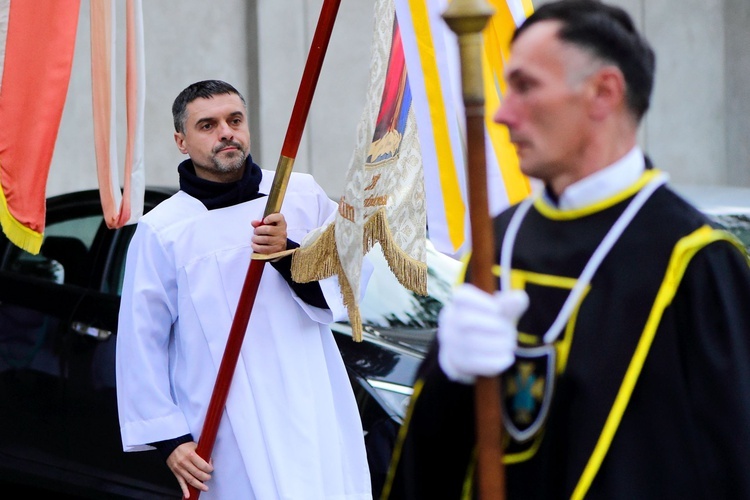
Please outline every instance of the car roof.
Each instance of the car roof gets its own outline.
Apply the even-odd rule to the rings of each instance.
[[[737,214],[750,214],[750,187],[743,187],[719,185],[678,185],[672,186],[675,191],[705,213],[714,215]]]

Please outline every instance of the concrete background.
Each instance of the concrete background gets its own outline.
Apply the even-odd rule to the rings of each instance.
[[[179,1],[153,0],[143,2],[146,63],[146,175],[148,185],[177,185],[176,164],[184,158],[174,146],[171,107],[174,98],[187,84],[212,77],[233,83],[249,100],[253,155],[257,163],[272,170],[276,165],[323,0],[183,0]],[[669,172],[674,183],[750,186],[750,0],[613,0],[629,12],[657,52],[657,74],[654,98],[640,135],[641,144],[657,166]],[[342,194],[366,93],[372,28],[373,1],[342,0],[338,16],[295,164],[295,170],[312,173],[333,199]],[[48,195],[96,187],[91,102],[89,24],[89,1],[82,0],[72,78],[48,181]],[[123,48],[116,61],[124,82],[124,11],[118,13],[118,46]],[[124,100],[120,97],[121,107],[120,162],[124,162]]]

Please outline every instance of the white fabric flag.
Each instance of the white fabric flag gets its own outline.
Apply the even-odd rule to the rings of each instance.
[[[406,70],[399,26],[395,16],[393,0],[377,0],[375,4],[374,33],[367,102],[358,129],[358,141],[351,160],[344,194],[341,198],[335,222],[309,235],[294,254],[292,270],[294,280],[302,282],[338,275],[355,340],[361,340],[361,319],[358,306],[358,297],[351,290],[359,290],[362,258],[378,242],[391,269],[402,285],[416,293],[426,295],[427,269],[426,262],[426,215],[423,173],[408,76]]]

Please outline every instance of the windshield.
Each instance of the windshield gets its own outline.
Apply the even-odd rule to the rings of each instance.
[[[708,214],[709,218],[722,228],[734,234],[741,241],[750,254],[750,215],[744,214]]]

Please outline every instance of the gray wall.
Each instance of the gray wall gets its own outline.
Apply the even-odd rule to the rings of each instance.
[[[192,82],[208,78],[218,78],[232,82],[246,95],[254,82],[252,67],[252,45],[248,43],[246,35],[251,9],[244,0],[216,0],[209,2],[198,0],[180,1],[151,0],[143,2],[146,70],[145,157],[147,182],[151,184],[177,185],[176,165],[182,158],[174,143],[171,110],[172,101],[181,90]],[[72,76],[48,181],[48,195],[77,189],[97,187],[94,152],[91,97],[89,0],[82,1]],[[121,83],[118,103],[120,131],[118,138],[120,168],[123,169],[125,136],[124,131],[124,2],[117,2],[118,47],[122,49],[115,62]]]
[[[256,161],[266,168],[275,168],[323,0],[184,0],[180,1],[150,0],[144,2],[147,95],[146,112],[146,175],[148,184],[176,185],[176,164],[183,158],[174,146],[170,106],[177,93],[191,82],[208,78],[224,79],[237,86],[250,101],[252,149]],[[655,163],[679,183],[750,185],[750,2],[746,0],[613,0],[630,12],[657,51],[657,78],[653,104],[640,135],[641,143]],[[333,199],[340,196],[356,137],[356,129],[364,103],[369,67],[373,1],[343,0],[295,163],[295,170],[313,173]],[[82,2],[74,68],[47,189],[49,195],[96,186],[91,108],[88,0]],[[118,11],[120,47],[124,47],[122,23],[125,14]],[[123,68],[123,52],[118,57],[118,70]],[[124,132],[119,135],[120,152],[124,143]]]
[[[724,92],[725,135],[727,183],[745,186],[750,186],[750,0],[730,0],[724,7],[725,30],[724,45],[726,68],[726,76]]]

